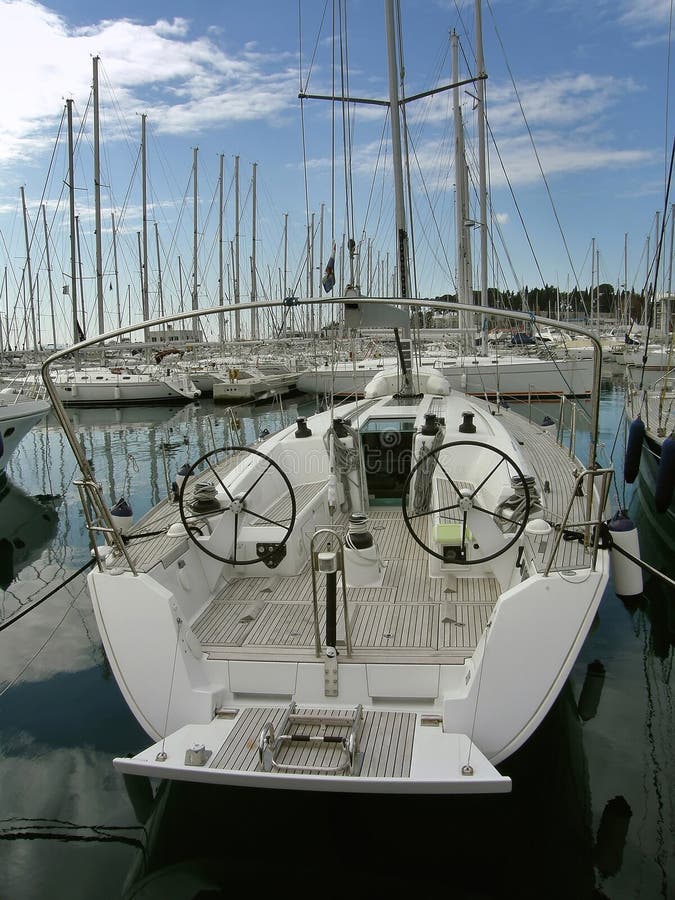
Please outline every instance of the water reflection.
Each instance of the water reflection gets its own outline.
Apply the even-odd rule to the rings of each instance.
[[[45,495],[31,496],[13,484],[3,471],[0,475],[0,589],[6,591],[20,571],[35,560],[56,534],[58,517],[57,509],[61,498]]]

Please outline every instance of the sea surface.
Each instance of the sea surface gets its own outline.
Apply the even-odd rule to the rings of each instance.
[[[50,419],[25,437],[0,485],[0,628],[37,597],[45,602],[0,631],[0,900],[67,900],[304,897],[570,898],[666,898],[675,896],[675,735],[672,692],[675,601],[672,590],[650,575],[641,598],[627,605],[609,587],[569,682],[538,732],[501,769],[513,778],[513,793],[496,798],[378,798],[293,794],[162,783],[124,778],[113,769],[112,757],[136,753],[149,742],[123,701],[106,661],[81,575],[50,595],[90,557],[78,492],[76,463],[59,427]],[[184,461],[194,460],[216,444],[244,443],[314,410],[314,401],[293,399],[279,405],[227,409],[205,401],[193,406],[73,411],[82,445],[110,502],[126,497],[138,517],[167,494],[167,482]],[[609,504],[628,508],[639,525],[643,558],[674,576],[675,564],[640,508],[635,491],[621,489],[623,392],[618,383],[606,382],[601,399],[601,462],[611,457],[620,476]],[[580,414],[579,456],[589,440]],[[531,410],[533,416],[558,413],[549,405]]]

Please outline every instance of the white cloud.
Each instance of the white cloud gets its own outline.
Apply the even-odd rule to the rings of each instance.
[[[108,20],[74,29],[65,19],[33,0],[0,0],[0,78],[4,85],[12,84],[12,90],[4,90],[0,126],[0,163],[29,158],[53,139],[65,97],[72,96],[83,110],[92,86],[91,57],[99,55],[104,73],[116,94],[116,103],[129,114],[151,110],[159,131],[178,133],[250,119],[276,120],[293,102],[295,73],[289,70],[283,57],[265,56],[249,44],[243,54],[230,55],[218,44],[218,30],[208,28],[208,34],[190,37],[190,23],[185,19],[161,20],[148,25],[126,19]]]
[[[670,19],[671,11],[669,0],[624,0],[621,6],[620,21],[629,26],[636,26],[642,29],[667,25]]]
[[[536,142],[537,150],[546,176],[622,168],[648,163],[654,158],[650,151],[635,149],[619,149],[582,142],[562,136],[557,132],[539,133]],[[541,175],[529,139],[525,134],[499,141],[500,152],[510,181],[515,185],[525,185],[541,182]],[[493,186],[499,186],[505,183],[503,173],[495,167],[492,177]]]
[[[593,75],[585,73],[570,74],[564,73],[555,77],[519,84],[518,90],[527,119],[531,126],[543,124],[557,126],[563,128],[576,127],[583,123],[593,123],[597,128],[601,118],[607,115],[613,106],[625,100],[627,95],[635,94],[640,88],[633,79]],[[493,128],[520,130],[524,124],[517,99],[511,86],[503,84],[491,88],[488,98],[488,114]]]

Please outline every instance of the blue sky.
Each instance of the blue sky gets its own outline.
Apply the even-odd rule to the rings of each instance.
[[[46,344],[51,328],[40,204],[46,207],[59,340],[69,316],[63,289],[69,270],[65,136],[57,140],[66,97],[74,100],[76,130],[83,129],[76,151],[76,181],[87,333],[95,330],[91,84],[93,55],[101,57],[102,229],[108,328],[116,325],[116,292],[112,289],[111,212],[117,220],[121,305],[125,318],[139,309],[137,234],[142,225],[139,163],[140,113],[147,113],[150,304],[156,312],[160,269],[166,311],[179,308],[182,278],[183,302],[189,305],[193,246],[192,183],[193,148],[198,147],[198,276],[201,305],[216,302],[218,291],[217,186],[220,154],[224,155],[225,294],[232,293],[230,258],[234,230],[233,157],[240,156],[241,298],[250,290],[252,163],[257,163],[257,295],[277,297],[283,284],[283,226],[288,214],[287,291],[303,294],[308,286],[303,254],[308,210],[315,224],[315,284],[334,237],[339,246],[347,229],[340,109],[316,100],[304,103],[304,157],[298,89],[301,77],[310,92],[329,93],[333,77],[332,6],[321,1],[269,0],[181,3],[57,2],[47,5],[26,0],[0,0],[0,76],[3,87],[0,121],[0,265],[9,273],[0,306],[3,320],[7,304],[15,332],[24,313],[19,287],[26,257],[19,187],[24,186],[31,234],[33,279],[40,294],[40,330]],[[646,242],[663,207],[666,159],[673,133],[673,115],[666,121],[670,8],[668,0],[492,0],[483,7],[489,125],[510,183],[509,189],[494,145],[490,149],[493,228],[497,237],[490,282],[513,291],[526,284],[589,285],[591,239],[599,250],[601,282],[624,282],[624,234],[628,234],[628,283],[641,289],[646,276]],[[418,291],[424,297],[454,290],[454,176],[450,94],[408,105]],[[362,248],[360,281],[366,279],[366,240],[371,240],[371,281],[393,277],[393,212],[385,113],[378,107],[358,107],[351,119],[351,155],[354,237]],[[407,96],[450,81],[448,33],[457,29],[465,58],[473,60],[473,4],[440,0],[401,0]],[[384,99],[387,93],[382,1],[348,0],[342,47],[348,47],[351,95]],[[469,94],[462,94],[471,167],[475,165],[475,116]],[[532,149],[528,126],[548,182],[549,196]],[[323,246],[318,246],[323,203]],[[528,123],[523,120],[512,77]]]

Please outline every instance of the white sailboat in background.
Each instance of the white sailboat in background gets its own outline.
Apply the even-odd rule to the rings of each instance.
[[[144,372],[122,366],[104,367],[91,366],[78,369],[65,369],[55,372],[54,383],[61,401],[68,406],[106,405],[113,406],[131,403],[190,402],[199,398],[201,393],[187,374],[173,369],[162,371],[156,368],[152,371]]]
[[[3,472],[12,454],[22,439],[27,435],[29,431],[43,419],[51,409],[51,403],[45,399],[25,397],[21,393],[17,395],[11,387],[0,390],[0,472]]]
[[[120,772],[210,783],[326,792],[409,793],[507,792],[511,782],[495,768],[532,735],[560,692],[590,628],[609,577],[609,550],[599,540],[611,472],[596,465],[600,367],[599,345],[595,356],[590,457],[586,467],[538,425],[453,388],[439,371],[419,365],[397,335],[398,369],[384,369],[365,387],[365,397],[301,420],[251,447],[216,447],[179,470],[171,497],[148,512],[136,526],[111,514],[59,400],[49,371],[58,354],[44,365],[43,377],[83,473],[80,488],[98,567],[89,575],[89,589],[106,655],[125,699],[154,743],[135,757],[114,760]],[[407,231],[400,180],[396,182],[397,226],[403,297],[392,299],[408,317],[422,308],[442,309],[444,304],[407,298]],[[394,3],[386,2],[393,153],[400,163]],[[386,308],[378,298],[334,299],[352,312]],[[483,308],[482,315],[530,321],[530,315]],[[475,307],[460,303],[456,308],[470,319]],[[187,315],[223,314],[220,306]],[[258,302],[257,311],[282,305]]]

